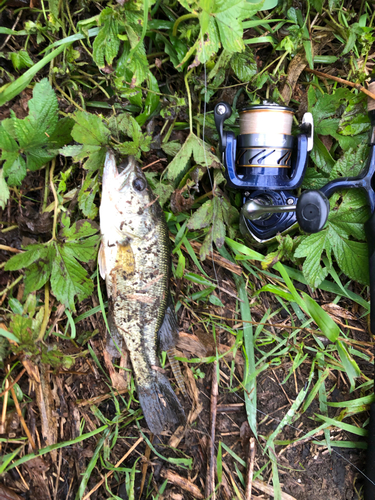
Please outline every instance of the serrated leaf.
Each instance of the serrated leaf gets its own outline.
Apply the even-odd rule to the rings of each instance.
[[[34,244],[26,247],[24,253],[20,253],[12,257],[6,262],[5,269],[7,271],[13,271],[22,269],[29,266],[38,259],[43,258],[47,255],[47,251],[45,246],[41,244]]]
[[[221,217],[220,217],[218,213],[213,219],[212,230],[212,240],[219,249],[223,246],[225,239],[226,232],[224,223]]]
[[[45,78],[35,85],[33,92],[33,97],[28,101],[29,111],[29,115],[23,120],[15,119],[15,129],[17,133],[17,138],[22,148],[29,148],[39,146],[48,142],[48,138],[55,130],[58,120],[58,103],[56,95],[47,78]]]
[[[318,287],[328,274],[328,270],[325,266],[323,269],[320,264],[323,252],[326,248],[327,242],[328,230],[325,230],[318,233],[310,235],[304,238],[298,246],[293,257],[300,258],[306,257],[303,266],[303,274],[310,285],[314,288]]]
[[[197,164],[203,166],[207,167],[211,166],[215,168],[219,167],[220,163],[217,157],[211,153],[207,144],[205,143],[193,133],[190,133],[182,147],[168,167],[168,179],[174,180],[183,172],[190,157],[192,156]]]
[[[346,151],[339,159],[335,164],[331,172],[329,180],[335,179],[340,176],[345,177],[354,177],[358,175],[363,169],[367,160],[368,152],[368,146],[365,142],[357,148],[351,148]]]
[[[105,157],[110,136],[110,132],[99,116],[85,112],[77,112],[74,117],[75,123],[71,134],[74,140],[82,144],[83,145],[80,151],[74,158],[77,160],[88,158],[84,166],[91,173],[92,173],[101,168],[104,164]]]
[[[95,178],[87,177],[85,180],[82,187],[79,192],[78,196],[79,208],[81,209],[85,216],[91,218],[89,219],[94,219],[98,213],[98,209],[94,203],[95,197],[99,190],[99,186],[97,176],[93,177]]]
[[[165,144],[162,144],[161,148],[167,155],[175,157],[174,156],[180,151],[181,147],[181,143],[172,141]]]
[[[4,178],[4,174],[3,169],[0,169],[0,209],[4,209],[8,201],[10,193],[8,186]]]
[[[335,230],[334,226],[330,226],[329,236],[331,240],[332,249],[338,264],[342,270],[348,277],[357,281],[362,284],[369,284],[368,254],[368,247],[367,243],[362,243],[354,241],[341,237]]]
[[[6,160],[3,166],[3,171],[4,175],[8,180],[8,186],[19,186],[22,182],[25,177],[27,172],[26,168],[26,164],[23,158],[19,154],[18,152],[14,153],[3,152],[2,159]]]
[[[111,65],[118,52],[120,45],[120,40],[118,36],[119,32],[118,30],[119,24],[115,14],[117,12],[108,6],[107,8],[103,9],[99,17],[99,23],[101,26],[99,32],[94,41],[93,46],[93,58],[99,68],[104,68],[106,64]]]
[[[213,211],[213,200],[208,200],[197,210],[194,213],[190,218],[188,224],[188,229],[201,229],[207,227],[212,223]]]
[[[84,145],[95,146],[103,146],[107,145],[110,134],[110,132],[103,122],[99,115],[78,111],[74,116],[75,124],[72,131],[72,136],[74,140]]]
[[[58,300],[71,310],[75,311],[74,299],[76,295],[80,301],[92,294],[94,287],[93,282],[88,278],[85,270],[77,261],[71,251],[62,244],[54,242],[55,256],[52,263],[51,284],[52,291]]]

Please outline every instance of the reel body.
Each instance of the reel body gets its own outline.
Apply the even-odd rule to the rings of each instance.
[[[294,112],[292,108],[281,106],[271,103],[245,107],[240,112],[240,133],[237,138],[233,133],[223,129],[224,121],[231,116],[231,108],[227,103],[222,102],[215,106],[214,114],[216,126],[220,136],[220,149],[222,153],[229,187],[241,190],[243,194],[243,207],[241,213],[240,228],[245,238],[256,246],[272,241],[278,233],[284,233],[293,229],[297,222],[296,206],[297,200],[292,191],[301,185],[307,165],[308,153],[313,147],[313,122],[311,113],[305,113],[300,134],[294,138],[291,133]]]

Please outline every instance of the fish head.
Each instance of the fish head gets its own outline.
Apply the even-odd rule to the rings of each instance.
[[[144,237],[151,227],[149,219],[153,212],[153,205],[156,199],[148,185],[147,180],[143,172],[135,158],[130,156],[117,165],[115,156],[112,152],[108,152],[106,158],[103,172],[102,199],[100,210],[100,214],[101,226],[105,224],[108,227],[114,226],[117,233],[122,233],[123,237]]]

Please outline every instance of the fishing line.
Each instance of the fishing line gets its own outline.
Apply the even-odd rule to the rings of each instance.
[[[202,134],[203,148],[204,159],[207,166],[207,171],[212,191],[214,186],[210,170],[208,166],[207,158],[207,154],[205,146],[205,132],[207,108],[207,102],[206,98],[207,92],[207,74],[204,39],[202,34],[201,39],[203,57],[205,61],[203,65],[204,69],[204,93],[203,116]],[[332,445],[331,449],[335,454],[351,466],[367,480],[372,484],[375,485],[375,484],[361,469],[340,453]],[[274,420],[279,423],[283,421],[279,419],[271,416],[255,407],[250,401],[248,401],[258,413]],[[216,282],[219,283],[215,263],[213,259],[213,255],[211,254],[213,268]],[[291,424],[287,423],[284,425],[300,432],[301,430]],[[245,400],[235,391],[236,396],[245,404],[246,404]],[[209,435],[208,431],[201,418],[200,420],[208,435]],[[324,445],[325,440],[314,439]],[[213,226],[215,221],[215,211],[213,211]],[[219,298],[220,296],[220,290],[218,290]]]
[[[214,186],[210,170],[207,159],[207,152],[205,146],[205,131],[207,108],[207,98],[206,100],[207,92],[207,77],[206,60],[204,40],[203,34],[201,33],[202,50],[204,62],[204,98],[203,113],[202,136],[202,144],[205,163],[207,166],[207,171],[213,195],[215,198],[215,193],[213,192]],[[213,256],[213,250],[212,248],[211,259],[216,282],[219,284],[219,282],[216,267]],[[215,210],[213,210],[212,231],[215,223],[215,218],[216,214]],[[217,292],[221,301],[221,293],[220,288]]]

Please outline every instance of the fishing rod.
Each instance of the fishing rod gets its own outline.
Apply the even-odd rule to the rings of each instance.
[[[358,177],[341,177],[330,182],[318,190],[305,190],[298,197],[294,191],[301,186],[305,175],[310,151],[313,147],[314,125],[311,113],[305,113],[297,136],[292,136],[292,127],[294,112],[292,108],[265,101],[260,105],[247,106],[239,112],[240,132],[236,139],[234,132],[224,130],[224,122],[233,114],[230,105],[225,102],[218,103],[214,110],[214,117],[220,140],[220,150],[225,168],[228,186],[241,191],[242,197],[242,205],[240,217],[240,230],[249,245],[257,247],[273,242],[278,234],[286,234],[299,226],[305,233],[316,233],[323,229],[327,221],[330,208],[328,199],[334,192],[344,189],[360,188],[366,193],[370,209],[370,216],[365,225],[365,230],[369,252],[370,298],[370,330],[375,333],[375,136],[375,100],[368,99],[368,113],[371,124],[369,145],[370,150],[366,166]],[[365,500],[375,500],[375,402],[370,405],[370,419],[368,429],[368,444],[366,462],[365,491]],[[369,91],[375,93],[375,80],[369,84]]]

